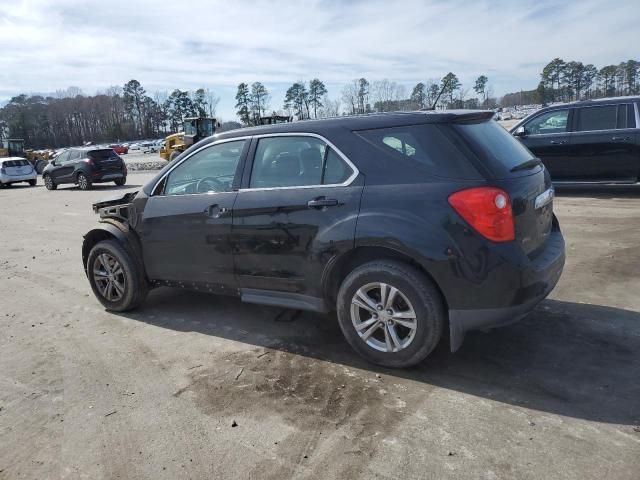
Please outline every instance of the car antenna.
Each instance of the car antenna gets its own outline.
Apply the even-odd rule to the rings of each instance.
[[[437,103],[438,103],[439,99],[442,95],[447,87],[447,84],[445,83],[440,90],[432,105],[429,107],[422,108],[421,111],[435,111]]]

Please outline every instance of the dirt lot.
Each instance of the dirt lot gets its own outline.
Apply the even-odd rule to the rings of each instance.
[[[629,190],[561,193],[555,206],[567,240],[568,264],[557,290],[522,323],[485,333],[472,333],[455,356],[442,347],[420,367],[403,371],[379,369],[363,362],[345,345],[334,319],[304,313],[292,322],[275,321],[280,310],[243,304],[236,300],[167,289],[153,291],[143,309],[127,315],[108,314],[95,300],[83,272],[80,257],[82,234],[97,223],[89,204],[116,190],[107,185],[85,193],[71,186],[50,193],[42,187],[16,187],[0,192],[0,478],[159,478],[353,479],[358,478],[589,479],[639,479],[640,459],[640,194]],[[130,174],[128,188],[136,189],[151,177],[147,174]]]

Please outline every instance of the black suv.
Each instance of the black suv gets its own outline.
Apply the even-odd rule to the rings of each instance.
[[[44,183],[48,190],[55,190],[59,184],[77,184],[81,190],[91,189],[93,183],[113,182],[120,186],[126,184],[127,168],[125,162],[110,148],[94,148],[70,148],[57,157],[45,167],[42,173]]]
[[[491,118],[492,112],[446,111],[370,115],[262,126],[217,134],[194,145],[168,165],[140,191],[93,205],[103,223],[85,235],[82,251],[84,267],[94,293],[107,310],[121,311],[138,307],[151,287],[169,286],[237,296],[246,302],[322,312],[336,311],[340,326],[350,346],[370,361],[387,366],[406,367],[424,359],[448,331],[452,351],[459,347],[467,330],[507,324],[524,316],[555,287],[564,265],[564,241],[552,209],[553,191],[548,173],[534,156]]]
[[[640,97],[620,97],[555,105],[541,109],[523,120],[513,127],[511,132],[541,160],[549,171],[554,183],[619,183],[630,184],[640,182]]]

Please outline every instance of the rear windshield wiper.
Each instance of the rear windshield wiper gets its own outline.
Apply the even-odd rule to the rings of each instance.
[[[532,169],[542,164],[541,160],[538,158],[533,158],[531,159],[526,161],[512,168],[511,168],[510,172],[514,172],[522,170],[531,169]]]

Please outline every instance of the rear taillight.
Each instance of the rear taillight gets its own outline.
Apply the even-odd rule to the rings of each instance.
[[[515,233],[511,201],[508,194],[499,188],[489,187],[478,187],[459,191],[449,196],[448,201],[457,213],[479,233],[488,239],[497,242],[506,242],[515,240]]]

